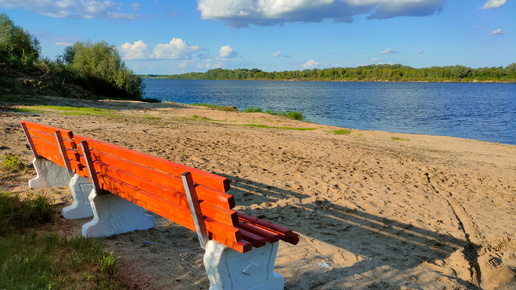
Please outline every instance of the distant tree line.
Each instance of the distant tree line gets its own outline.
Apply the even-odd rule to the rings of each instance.
[[[70,84],[77,85],[89,91],[91,96],[100,96],[127,99],[141,99],[144,87],[141,77],[134,74],[123,62],[115,46],[110,45],[103,41],[97,43],[87,42],[78,42],[71,46],[66,47],[62,55],[58,56],[56,60],[42,59],[40,55],[41,48],[38,40],[22,28],[14,24],[7,14],[3,13],[0,16],[0,64],[9,66],[21,72],[25,71],[32,72],[37,71],[45,75],[51,75],[55,78],[60,78],[63,82],[57,82],[61,85]],[[0,84],[9,84],[9,81],[0,76]],[[55,82],[45,86],[55,85]]]
[[[288,80],[311,81],[350,81],[381,82],[385,81],[392,82],[509,82],[513,83],[516,82],[516,63],[512,63],[506,67],[499,67],[471,68],[459,65],[451,66],[423,68],[414,68],[397,64],[392,64],[370,65],[351,68],[338,68],[314,69],[297,71],[265,72],[259,69],[239,69],[229,70],[220,68],[209,70],[204,73],[198,73],[194,72],[190,73],[173,75],[147,75],[142,77],[153,78],[184,79],[229,80]]]

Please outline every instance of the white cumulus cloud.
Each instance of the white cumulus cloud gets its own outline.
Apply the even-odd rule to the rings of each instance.
[[[127,42],[122,45],[119,49],[125,60],[146,59],[165,59],[182,60],[191,59],[194,53],[198,52],[201,48],[198,46],[191,46],[180,38],[173,38],[169,43],[161,44],[157,44],[154,48],[150,48],[146,43],[141,40],[131,43]]]
[[[150,49],[146,43],[145,43],[141,40],[140,40],[132,44],[128,42],[124,43],[121,47],[121,52],[124,56],[124,59],[129,60],[142,59],[146,59],[150,57],[151,53]]]
[[[446,0],[398,0],[394,1],[388,0],[284,0],[280,1],[274,0],[197,0],[202,19],[220,20],[226,22],[229,27],[246,27],[250,24],[259,25],[272,25],[290,22],[320,22],[329,19],[339,22],[352,22],[354,16],[366,14],[370,18],[382,19],[403,16],[428,16],[440,11]]]
[[[381,58],[372,58],[371,61],[380,61],[384,59]]]
[[[64,0],[60,1],[44,0],[0,0],[0,7],[8,9],[23,8],[23,9],[32,10],[40,14],[56,18],[96,19],[106,19],[129,20],[133,20],[142,18],[142,16],[130,13],[123,12],[124,4],[119,3],[112,1],[86,0]]]
[[[389,48],[385,50],[380,53],[385,55],[388,54],[395,54],[399,53],[399,52],[391,48]]]
[[[507,0],[489,0],[479,9],[493,9],[498,8],[506,4]]]
[[[237,56],[238,54],[228,45],[221,47],[221,48],[219,52],[219,57],[224,58],[232,58]]]
[[[159,44],[153,49],[152,58],[159,59],[187,59],[191,58],[191,54],[199,50],[201,48],[198,46],[189,46],[186,42],[179,38],[173,38],[169,43],[163,44]]]
[[[312,60],[310,60],[304,64],[303,65],[302,67],[306,69],[309,69],[317,67],[319,64],[319,62]]]
[[[503,31],[501,30],[503,29],[497,29],[491,32],[493,33],[491,34],[496,35],[504,35],[507,34]]]

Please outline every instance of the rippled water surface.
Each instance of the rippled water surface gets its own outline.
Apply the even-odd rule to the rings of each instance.
[[[299,111],[311,121],[317,123],[364,130],[377,130],[393,132],[426,134],[459,137],[516,145],[516,84],[441,83],[372,83],[252,81],[170,80],[145,79],[145,96],[184,104],[205,103],[234,106],[241,110],[251,107],[280,112]]]

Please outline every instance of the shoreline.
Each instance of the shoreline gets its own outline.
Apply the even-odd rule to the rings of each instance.
[[[2,113],[1,125],[4,133],[0,138],[0,154],[11,153],[20,155],[27,164],[32,160],[17,122],[22,119],[71,130],[75,133],[228,177],[232,181],[229,193],[235,196],[237,209],[289,228],[301,235],[301,242],[295,246],[280,243],[275,271],[285,277],[285,287],[289,289],[382,288],[443,288],[468,289],[479,287],[487,289],[516,287],[516,226],[513,221],[516,204],[516,146],[461,138],[350,129],[350,134],[336,135],[332,131],[344,128],[302,122],[262,113],[227,112],[175,103],[150,103],[115,101],[83,101],[49,98],[42,101],[63,106],[93,106],[108,110],[88,115],[67,114],[53,109],[39,115]],[[195,234],[158,217],[155,229],[119,235],[104,241],[106,249],[119,257],[120,274],[132,281],[134,288],[156,289],[165,288],[182,289],[207,288],[208,282],[202,264],[202,251],[195,240]],[[69,188],[47,190],[61,207],[71,203]],[[80,234],[80,221],[60,220],[60,233],[66,235]],[[2,186],[16,192],[27,192],[26,182]],[[276,128],[316,128],[306,131]],[[144,241],[150,241],[150,246],[143,246]],[[258,128],[250,124],[268,126]]]
[[[457,136],[443,135],[427,133],[398,132],[389,131],[372,129],[348,128],[325,124],[322,124],[309,121],[305,120],[299,120],[299,121],[308,123],[312,124],[346,129],[360,131],[365,131],[382,132],[394,134],[422,135],[432,136],[437,137],[446,137],[455,138],[478,141],[504,145],[509,145],[516,146],[516,140],[514,144],[495,141],[477,139]],[[162,100],[162,103],[182,104],[188,106],[199,106],[206,107],[210,108],[210,109],[221,110],[213,107],[224,107],[231,108],[226,111],[249,113],[244,110],[240,111],[234,106],[221,106],[214,104],[202,104],[198,105],[181,103],[171,102]],[[274,115],[276,113],[259,112],[262,113]],[[258,113],[256,112],[250,112],[251,113]],[[214,105],[211,108],[210,105]],[[279,112],[280,115],[283,112]]]
[[[510,81],[481,81],[474,79],[475,80],[461,81],[462,80],[456,81],[451,80],[443,81],[431,81],[427,80],[401,81],[377,80],[357,80],[359,79],[351,80],[320,80],[298,79],[287,79],[283,80],[267,79],[208,79],[188,79],[178,78],[156,77],[144,77],[147,75],[138,75],[145,79],[153,79],[186,80],[201,80],[224,81],[275,81],[279,82],[283,81],[288,82],[297,82],[295,81],[304,82],[347,82],[351,83],[355,82],[360,83],[368,83],[366,82],[376,83],[380,82],[387,83],[467,83],[490,84],[516,84],[516,80]]]

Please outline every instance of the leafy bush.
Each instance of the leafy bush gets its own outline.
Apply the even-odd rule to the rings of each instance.
[[[60,69],[60,73],[73,78],[75,82],[98,95],[120,97],[127,99],[141,99],[144,87],[143,80],[126,67],[114,45],[109,45],[104,41],[96,43],[88,42],[77,42],[72,46],[67,47],[58,61],[62,66]]]
[[[287,117],[293,120],[302,120],[304,119],[304,115],[303,117],[302,113],[294,111],[295,112],[291,112],[287,113]]]

